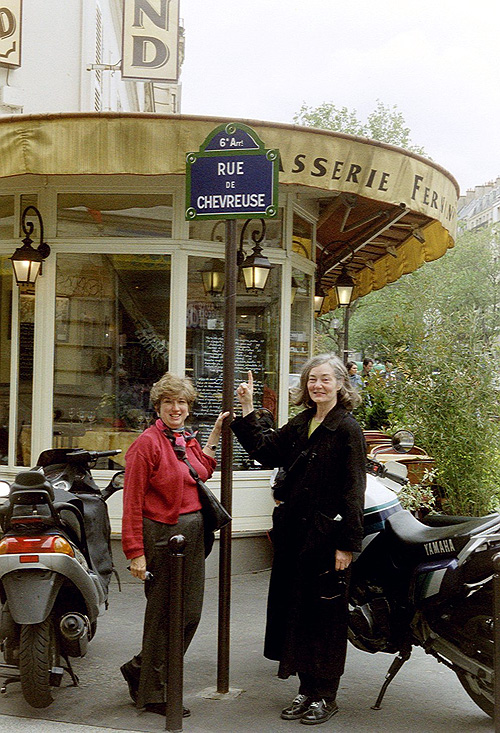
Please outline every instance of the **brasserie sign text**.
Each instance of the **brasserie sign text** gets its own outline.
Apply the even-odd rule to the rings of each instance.
[[[403,180],[405,185],[405,197],[408,203],[413,202],[428,208],[430,216],[443,219],[450,222],[456,218],[456,200],[452,200],[436,188],[431,181],[427,181],[425,176],[417,173],[408,174],[402,179],[400,171],[387,170],[382,167],[373,167],[373,164],[364,164],[360,161],[345,160],[318,156],[314,157],[305,153],[296,153],[289,164],[280,158],[280,173],[287,173],[301,179],[305,176],[325,185],[325,180],[339,182],[339,186],[347,191],[350,187],[343,188],[344,184],[351,184],[356,187],[356,192],[362,195],[365,188],[367,196],[373,195],[374,191],[385,193],[390,191],[397,176],[397,188],[401,195]]]

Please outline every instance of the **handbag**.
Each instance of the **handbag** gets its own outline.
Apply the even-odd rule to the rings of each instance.
[[[195,469],[190,463],[186,455],[185,444],[184,439],[180,440],[172,430],[167,429],[163,431],[165,436],[172,444],[175,453],[179,459],[185,462],[191,475],[194,479],[197,485],[200,502],[202,506],[202,512],[204,523],[204,533],[205,557],[209,556],[215,540],[214,531],[221,529],[229,524],[232,520],[231,516],[208,486],[204,483]],[[195,434],[193,433],[188,437],[193,438]]]
[[[226,526],[232,521],[232,517],[208,486],[202,480],[185,455],[180,459],[185,462],[192,476],[195,480],[197,485],[200,502],[202,506],[202,512],[204,523],[204,534],[205,556],[207,558],[213,547],[215,539],[214,532]]]
[[[186,463],[192,476],[196,481],[205,524],[206,524],[209,531],[214,531],[219,530],[226,526],[233,519],[211,490],[201,479],[196,471],[191,465],[186,456],[182,459]]]

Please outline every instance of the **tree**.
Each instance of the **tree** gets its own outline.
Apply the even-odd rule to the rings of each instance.
[[[398,110],[397,105],[386,105],[377,99],[376,108],[369,114],[365,123],[359,120],[356,110],[350,110],[346,107],[338,107],[330,102],[324,102],[317,107],[310,107],[303,103],[298,113],[294,115],[293,121],[297,124],[331,130],[364,137],[398,146],[421,155],[426,155],[422,147],[412,144],[410,137],[410,131],[406,124],[402,113]]]
[[[436,314],[459,314],[471,310],[477,314],[478,332],[476,336],[488,350],[500,335],[500,305],[498,301],[498,283],[500,279],[500,261],[497,242],[498,234],[494,226],[477,232],[466,232],[459,235],[455,247],[444,256],[378,291],[372,292],[358,301],[350,319],[349,341],[352,348],[370,356],[377,355],[384,358],[393,352],[408,348],[419,339],[428,322],[435,320]]]
[[[499,385],[496,378],[500,330],[500,318],[497,300],[497,284],[500,278],[497,230],[492,227],[477,232],[465,232],[459,236],[455,247],[442,258],[402,278],[397,282],[360,300],[350,322],[350,345],[379,358],[390,356],[398,369],[400,378],[392,392],[388,414],[393,428],[405,426],[415,431],[417,441],[436,459],[438,484],[443,494],[443,508],[450,513],[478,515],[486,513],[498,505],[500,480],[499,461],[500,430],[499,415]]]

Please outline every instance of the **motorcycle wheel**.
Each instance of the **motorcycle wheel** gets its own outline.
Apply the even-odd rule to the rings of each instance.
[[[50,682],[50,673],[52,668],[59,666],[60,655],[52,616],[49,616],[43,623],[21,626],[19,663],[22,691],[25,699],[33,708],[43,708],[49,706],[53,701]]]
[[[488,685],[483,681],[466,672],[457,672],[458,679],[469,696],[480,709],[492,718],[494,717],[494,695],[492,685]]]
[[[489,613],[477,605],[463,625],[463,634],[474,640],[474,651],[481,654],[483,661],[487,663],[493,667],[493,637],[491,612]],[[495,713],[493,684],[487,682],[465,671],[456,671],[457,676],[461,684],[474,703],[493,719]]]

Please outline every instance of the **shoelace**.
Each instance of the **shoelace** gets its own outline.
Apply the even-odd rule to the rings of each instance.
[[[308,696],[300,694],[296,696],[293,701],[294,704],[300,704],[306,700]]]
[[[317,708],[322,704],[326,706],[326,703],[324,699],[323,699],[319,701],[315,701],[311,703],[310,708]]]

